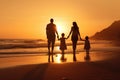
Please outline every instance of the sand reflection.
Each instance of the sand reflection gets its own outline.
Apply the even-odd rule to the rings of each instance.
[[[103,61],[105,61],[114,57],[113,55],[112,57],[112,53],[107,53],[101,52],[103,53],[99,52],[92,52],[88,55],[85,54],[85,52],[80,52],[82,53],[76,54],[77,58],[77,62],[87,62],[85,61],[90,62]],[[69,54],[65,54],[65,58],[66,60],[65,61],[61,61],[61,54],[56,54],[54,60],[55,58],[55,63],[59,63],[68,62],[73,62],[73,54],[71,53]]]

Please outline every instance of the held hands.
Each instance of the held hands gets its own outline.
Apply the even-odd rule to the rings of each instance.
[[[58,40],[59,39],[59,35],[57,35]]]
[[[60,39],[58,34],[57,37],[58,41]],[[69,37],[68,35],[66,39],[70,38]]]
[[[83,41],[85,41],[81,38],[80,36],[80,40]]]

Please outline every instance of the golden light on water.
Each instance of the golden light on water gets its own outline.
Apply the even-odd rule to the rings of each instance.
[[[61,63],[61,54],[56,54],[56,63]]]
[[[60,47],[58,45],[56,48],[57,51],[60,51]]]

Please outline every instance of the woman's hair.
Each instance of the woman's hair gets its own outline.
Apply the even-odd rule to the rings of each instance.
[[[76,31],[78,28],[78,26],[76,22],[73,22],[73,26]]]

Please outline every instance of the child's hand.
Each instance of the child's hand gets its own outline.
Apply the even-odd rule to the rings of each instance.
[[[59,40],[59,35],[57,37]]]
[[[59,38],[59,36],[56,37]]]

